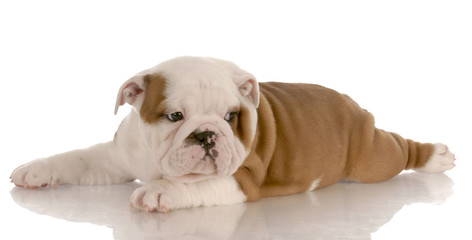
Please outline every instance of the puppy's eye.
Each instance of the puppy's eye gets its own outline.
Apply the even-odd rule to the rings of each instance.
[[[182,120],[184,117],[182,113],[180,112],[173,112],[175,113],[168,114],[167,117],[170,121],[175,122]]]
[[[231,122],[235,119],[234,118],[237,114],[237,112],[230,112],[226,114],[224,118],[227,122]]]

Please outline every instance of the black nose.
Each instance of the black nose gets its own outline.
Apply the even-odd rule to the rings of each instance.
[[[205,131],[197,133],[195,132],[194,131],[193,135],[201,144],[204,147],[208,149],[212,148],[215,146],[215,142],[214,141],[213,136],[215,136],[215,133],[211,131]]]

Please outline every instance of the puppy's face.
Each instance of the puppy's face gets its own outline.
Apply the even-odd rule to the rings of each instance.
[[[233,174],[242,163],[249,152],[254,137],[257,120],[256,108],[258,104],[259,93],[257,83],[252,75],[240,69],[234,64],[220,60],[206,58],[182,57],[165,62],[155,67],[145,71],[128,80],[122,87],[118,96],[117,105],[121,105],[127,102],[133,105],[141,118],[141,134],[152,161],[165,177],[183,182],[193,182],[212,177],[229,175]]]

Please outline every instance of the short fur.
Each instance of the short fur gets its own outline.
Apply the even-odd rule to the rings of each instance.
[[[321,179],[317,187],[323,187],[337,182],[344,179],[368,183],[388,180],[405,169],[418,168],[424,165],[433,152],[433,144],[423,144],[404,139],[395,133],[391,133],[375,128],[373,115],[361,108],[350,98],[333,90],[316,85],[308,84],[291,84],[270,82],[260,84],[261,92],[261,101],[258,111],[258,130],[256,134],[264,136],[252,145],[252,150],[248,158],[234,175],[250,201],[265,197],[290,194],[307,191],[317,179]]]
[[[426,172],[441,172],[454,168],[454,156],[444,144],[424,144],[404,139],[397,134],[377,129],[372,115],[360,107],[347,96],[314,84],[257,83],[254,76],[230,62],[211,58],[181,57],[164,62],[137,74],[122,84],[116,99],[115,114],[121,105],[128,103],[134,107],[128,116],[122,121],[112,141],[32,161],[20,166],[12,172],[11,180],[17,186],[32,189],[49,186],[53,187],[63,184],[85,185],[122,183],[138,179],[147,182],[130,196],[130,206],[141,210],[166,212],[172,209],[202,206],[223,205],[256,200],[261,198],[309,191],[335,183],[343,179],[368,183],[388,180],[405,169],[413,169]],[[203,131],[208,138],[204,139],[197,137]],[[173,113],[178,113],[179,119],[173,119]]]

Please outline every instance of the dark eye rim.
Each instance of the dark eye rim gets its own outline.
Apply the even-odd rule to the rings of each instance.
[[[176,122],[180,121],[184,119],[184,116],[182,112],[173,112],[175,113],[166,114],[167,119],[172,122]]]
[[[224,120],[231,123],[238,114],[238,112],[236,111],[233,111],[229,112],[225,115]]]

